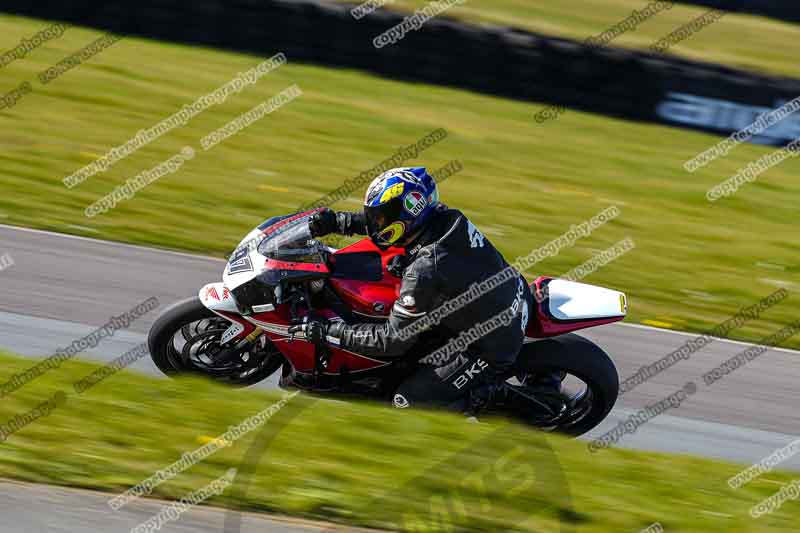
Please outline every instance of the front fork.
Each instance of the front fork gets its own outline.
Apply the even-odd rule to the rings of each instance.
[[[263,333],[263,329],[256,327],[248,336],[242,339],[232,346],[224,347],[214,356],[215,362],[225,363],[229,362],[236,358],[241,353],[250,347]]]

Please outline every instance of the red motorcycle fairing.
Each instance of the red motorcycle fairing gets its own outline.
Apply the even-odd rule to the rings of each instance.
[[[388,273],[387,264],[392,257],[405,254],[403,249],[391,248],[384,251],[375,246],[370,239],[363,239],[334,253],[330,258],[331,266],[330,271],[325,265],[281,262],[269,260],[268,267],[284,270],[310,270],[332,275],[327,279],[334,290],[355,313],[374,318],[386,318],[399,294],[400,279]],[[254,314],[249,319],[263,329],[268,337],[291,363],[296,372],[310,374],[315,370],[315,350],[312,344],[299,337],[291,341],[287,330],[291,321],[287,305],[277,305],[274,311]],[[367,371],[386,366],[390,362],[375,359],[330,345],[331,356],[322,374],[337,375],[343,370],[352,373]],[[324,309],[317,313],[329,320],[341,319],[332,310]],[[304,311],[299,311],[299,319],[304,316]]]
[[[332,254],[331,259],[333,275],[329,281],[334,290],[355,313],[368,317],[387,318],[395,301],[399,297],[400,279],[388,273],[387,264],[393,257],[404,254],[404,250],[399,248],[380,249],[369,239],[363,239]]]
[[[303,263],[282,261],[273,259],[267,259],[265,265],[266,268],[274,270],[299,271],[310,272],[316,272],[322,274],[328,274],[329,272],[327,265],[320,263]]]
[[[255,314],[248,318],[254,323],[264,330],[267,336],[291,363],[296,372],[310,374],[314,371],[315,363],[315,347],[300,336],[292,340],[287,330],[290,324],[290,318],[285,304],[277,307],[274,311]],[[337,375],[344,370],[351,373],[361,372],[378,368],[388,365],[390,361],[383,361],[330,346],[331,356],[322,374]],[[321,310],[317,314],[329,320],[341,319],[331,310]],[[299,318],[305,317],[304,312],[299,312]]]

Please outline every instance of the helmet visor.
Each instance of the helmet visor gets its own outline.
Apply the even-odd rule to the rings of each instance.
[[[403,206],[401,197],[397,197],[379,206],[365,206],[364,211],[368,234],[375,244],[379,246],[389,246],[396,245],[405,232],[406,225],[401,221]]]

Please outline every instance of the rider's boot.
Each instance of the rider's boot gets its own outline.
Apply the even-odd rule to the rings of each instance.
[[[561,390],[562,383],[567,373],[563,371],[553,371],[532,376],[526,384],[528,386],[535,389],[541,389],[544,391],[550,391],[558,394]]]
[[[565,398],[561,393],[563,380],[566,376],[566,372],[560,371],[552,371],[531,376],[526,379],[524,391],[530,393],[540,402],[548,407],[553,412],[559,412],[563,410]]]
[[[496,405],[504,402],[508,395],[508,388],[506,382],[508,375],[508,370],[494,366],[489,364],[480,375],[478,380],[467,393],[467,401],[466,414],[471,417],[475,417]]]

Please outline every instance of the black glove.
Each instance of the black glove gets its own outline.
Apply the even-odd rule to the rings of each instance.
[[[326,337],[331,324],[326,319],[313,319],[309,320],[307,316],[303,318],[303,323],[298,325],[292,326],[288,328],[288,333],[293,334],[301,331],[305,336],[307,341],[313,344],[327,343]]]
[[[322,208],[313,215],[309,220],[309,228],[313,237],[321,237],[338,231],[339,229],[336,212],[328,208]]]

